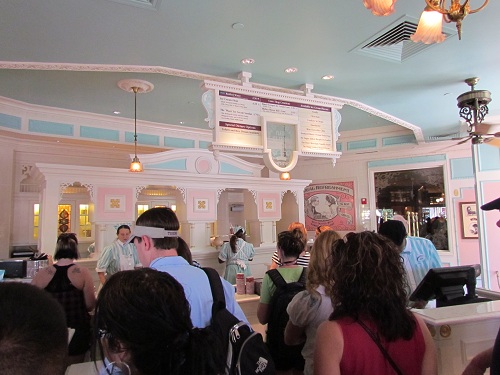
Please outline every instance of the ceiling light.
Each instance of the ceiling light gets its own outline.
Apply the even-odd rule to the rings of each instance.
[[[233,29],[242,29],[244,28],[244,24],[239,22],[235,23],[233,23],[232,26]]]
[[[113,111],[113,114],[117,115],[121,113],[120,111]]]
[[[332,75],[325,75],[321,78],[324,80],[330,80],[334,78],[334,76]]]
[[[241,63],[246,65],[253,64],[254,64],[255,60],[251,58],[244,58],[246,59],[242,59],[241,62]]]
[[[152,91],[154,87],[151,83],[146,81],[134,79],[129,79],[125,80],[118,81],[118,86],[125,91],[134,93],[134,157],[130,165],[129,172],[142,172],[143,168],[141,163],[137,155],[137,93],[146,93]]]
[[[487,5],[490,0],[484,0],[483,4],[478,8],[474,9],[470,9],[469,0],[465,0],[462,5],[459,0],[451,0],[448,9],[447,6],[448,0],[425,0],[426,6],[419,22],[416,33],[411,36],[411,40],[415,42],[422,42],[427,44],[434,43],[439,43],[443,41],[445,37],[441,32],[443,19],[447,22],[455,22],[457,28],[459,41],[461,38],[461,30],[462,22],[467,15],[481,11]],[[394,10],[394,5],[397,0],[363,0],[365,7],[371,10],[374,15],[381,16],[386,16],[392,14]]]
[[[394,11],[394,4],[395,4],[397,0],[363,0],[364,5],[367,9],[371,10],[372,14],[373,14],[377,16],[386,16],[392,14]]]
[[[294,73],[298,71],[298,68],[294,67],[288,67],[290,68],[286,68],[285,71],[287,73]]]

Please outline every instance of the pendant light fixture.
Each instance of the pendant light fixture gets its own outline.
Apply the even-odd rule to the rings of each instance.
[[[137,155],[137,93],[146,93],[152,91],[155,86],[149,82],[143,80],[133,79],[126,79],[118,82],[118,86],[125,91],[134,93],[134,156],[130,165],[129,172],[143,172],[143,167]]]
[[[448,0],[424,0],[426,6],[417,27],[416,33],[411,36],[412,42],[421,42],[425,44],[438,43],[442,42],[446,38],[442,31],[442,22],[455,22],[459,40],[461,40],[462,22],[467,15],[479,12],[488,4],[489,0],[483,0],[483,4],[475,9],[471,9],[470,0],[465,0],[462,5],[459,0],[450,0],[447,6]],[[364,6],[377,16],[386,16],[393,13],[395,4],[397,0],[363,0]]]

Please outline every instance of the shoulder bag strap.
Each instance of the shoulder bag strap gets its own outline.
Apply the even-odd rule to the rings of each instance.
[[[271,270],[267,271],[267,273],[270,277],[275,286],[278,287],[284,285],[286,285],[286,281],[285,280],[276,268]]]
[[[223,286],[222,282],[218,273],[215,269],[207,267],[203,267],[202,270],[206,273],[210,283],[210,286],[213,298],[212,315],[213,317],[216,312],[221,310],[225,308],[226,304]]]
[[[360,320],[357,320],[358,324],[366,331],[371,338],[377,345],[380,350],[386,359],[390,364],[396,372],[399,375],[403,375],[403,374],[397,365],[386,350],[382,345],[378,337]]]

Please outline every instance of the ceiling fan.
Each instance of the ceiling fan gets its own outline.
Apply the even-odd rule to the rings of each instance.
[[[477,77],[465,79],[465,83],[472,89],[457,97],[457,105],[459,108],[459,115],[467,124],[467,133],[464,137],[452,138],[450,140],[459,140],[458,144],[463,144],[470,140],[473,145],[485,143],[490,143],[500,138],[500,131],[489,131],[499,124],[483,123],[484,118],[488,113],[488,105],[491,101],[491,93],[487,90],[475,90],[475,86],[480,79]]]

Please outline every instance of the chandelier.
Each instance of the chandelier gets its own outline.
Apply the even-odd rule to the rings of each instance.
[[[487,90],[475,90],[475,86],[480,79],[476,77],[465,79],[465,83],[471,87],[471,90],[462,94],[457,97],[457,105],[459,108],[459,116],[466,121],[468,125],[468,132],[472,132],[475,131],[475,127],[480,124],[488,113],[488,105],[491,100],[491,93]]]
[[[469,4],[470,0],[465,0],[464,4],[460,4],[460,0],[450,0],[450,4],[447,9],[447,0],[425,0],[426,6],[421,16],[415,33],[409,37],[414,42],[421,42],[425,44],[438,43],[442,42],[446,38],[442,31],[442,22],[455,22],[457,28],[459,41],[461,38],[461,29],[463,19],[469,14],[475,13],[480,11],[488,4],[489,0],[484,0],[484,2],[479,8],[471,9]],[[394,6],[397,0],[363,0],[364,6],[377,16],[386,16],[394,13]]]
[[[134,93],[134,158],[133,158],[129,168],[130,172],[143,172],[143,167],[137,155],[137,93],[146,93],[152,91],[155,86],[149,82],[143,80],[133,79],[126,79],[118,82],[118,86],[125,91]]]

